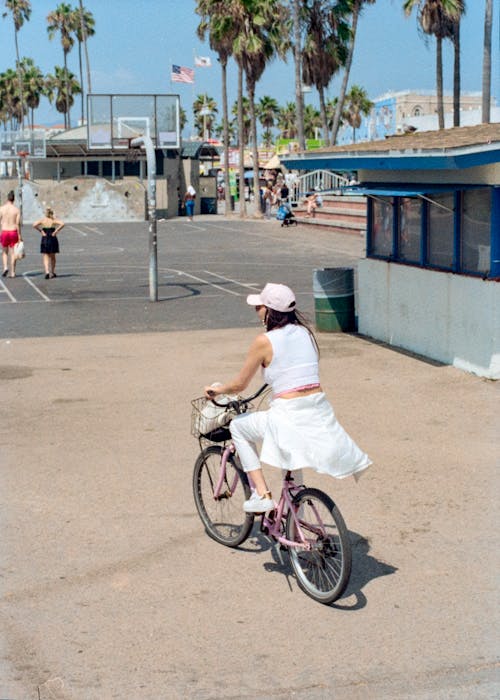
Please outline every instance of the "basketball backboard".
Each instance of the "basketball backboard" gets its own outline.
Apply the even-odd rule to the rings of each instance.
[[[148,135],[156,148],[175,149],[180,148],[180,103],[178,95],[156,94],[88,94],[87,99],[87,144],[89,149],[114,150],[129,149],[130,139]]]
[[[21,154],[27,154],[34,158],[46,158],[46,133],[44,129],[24,129],[26,130],[6,131],[0,131],[0,157],[5,160]]]

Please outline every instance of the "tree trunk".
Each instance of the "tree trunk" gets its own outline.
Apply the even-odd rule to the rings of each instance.
[[[225,175],[224,182],[224,196],[226,215],[228,211],[234,211],[234,201],[231,195],[229,181],[229,132],[228,109],[227,84],[227,58],[221,58],[222,95],[223,109],[223,134],[224,156],[224,171]]]
[[[301,40],[300,17],[300,10],[301,4],[300,0],[293,0],[293,21],[294,43],[293,53],[294,57],[295,79],[295,92],[296,106],[297,128],[299,147],[301,150],[305,150],[304,117],[304,100],[302,88],[301,53],[302,53]]]
[[[243,68],[238,63],[238,127],[239,159],[239,200],[240,218],[246,218],[245,186],[244,155],[244,135],[243,102]]]
[[[249,102],[251,125],[250,129],[251,133],[251,138],[253,158],[253,179],[254,201],[259,205],[260,203],[260,197],[258,196],[260,193],[259,170],[259,158],[257,136],[257,122],[255,110],[255,83],[249,82],[247,78],[247,89]],[[254,215],[258,218],[262,218],[263,215],[260,206],[257,206]]]
[[[344,74],[338,99],[335,111],[332,129],[332,136],[331,143],[335,145],[340,125],[341,117],[343,110],[353,56],[358,19],[360,11],[361,0],[356,0],[353,9],[352,25],[351,29],[352,35],[347,58],[344,70]]]
[[[438,127],[438,129],[445,129],[443,95],[443,75],[442,52],[442,40],[440,37],[436,37],[437,46],[436,47],[436,74],[437,96]]]
[[[79,0],[80,15],[81,23],[81,28],[82,38],[84,46],[86,68],[87,72],[87,94],[92,93],[91,82],[91,78],[90,67],[89,63],[87,41],[87,36],[85,30],[85,25],[83,19],[83,10],[84,12],[83,4],[83,0]],[[82,84],[82,90],[83,88],[83,82]]]
[[[329,146],[330,144],[328,124],[326,109],[324,93],[324,88],[318,88],[318,92],[320,107],[320,111],[322,124],[324,143],[325,146]]]
[[[24,129],[24,110],[23,87],[23,75],[19,56],[18,39],[17,34],[19,33],[15,29],[15,44],[17,63],[17,72],[19,92],[20,104],[20,127],[22,132]]]
[[[81,86],[81,125],[83,125],[85,117],[84,108],[84,91],[85,93],[83,82],[83,75],[82,54],[81,43],[79,40],[78,45],[78,49],[79,67]]]
[[[68,73],[67,64],[67,54],[64,50],[64,59],[65,81],[65,128],[69,129],[71,126],[70,118],[69,95]]]
[[[492,28],[492,0],[486,0],[485,5],[484,39],[483,62],[482,85],[482,123],[490,123],[491,99],[491,50]]]
[[[461,87],[460,64],[460,18],[455,23],[453,36],[454,56],[454,66],[453,89],[453,123],[454,127],[460,126],[460,91]]]

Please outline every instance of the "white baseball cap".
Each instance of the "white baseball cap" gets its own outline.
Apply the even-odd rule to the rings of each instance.
[[[252,294],[247,297],[247,303],[252,306],[258,306],[262,305],[274,310],[282,312],[294,311],[296,302],[294,292],[286,285],[273,283],[267,283],[260,294]]]

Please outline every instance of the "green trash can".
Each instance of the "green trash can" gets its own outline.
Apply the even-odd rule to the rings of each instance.
[[[315,306],[315,313],[316,327],[318,331],[333,332],[347,332],[355,330],[354,281],[354,270],[350,268],[326,268],[322,269],[315,269],[313,273],[313,290]]]

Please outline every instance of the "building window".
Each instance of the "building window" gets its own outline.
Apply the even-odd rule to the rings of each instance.
[[[422,205],[421,201],[415,198],[404,197],[399,200],[399,257],[402,261],[419,263],[420,258],[420,248],[422,220]]]
[[[393,244],[393,207],[391,198],[387,197],[377,197],[373,202],[373,217],[371,251],[373,255],[387,257],[391,256]]]
[[[488,273],[490,266],[490,228],[491,206],[491,195],[489,189],[471,190],[463,192],[461,243],[461,266],[464,271],[482,273]]]
[[[454,196],[451,194],[435,195],[431,198],[435,204],[429,203],[428,216],[428,250],[427,252],[429,265],[444,268],[451,269],[453,264],[454,238]]]
[[[417,105],[413,109],[413,116],[421,116],[422,112],[422,107]]]
[[[427,195],[423,187],[420,194],[398,196],[395,191],[393,196],[371,195],[368,210],[368,256],[382,258],[397,262],[452,271],[456,273],[480,275],[498,278],[500,269],[491,246],[495,244],[500,251],[500,228],[496,223],[500,213],[500,188],[485,187],[472,189],[461,189],[434,194],[430,185],[431,193]]]

